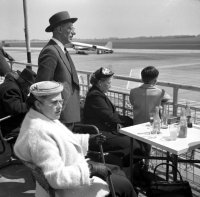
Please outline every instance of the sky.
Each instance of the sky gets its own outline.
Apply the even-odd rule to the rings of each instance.
[[[45,29],[49,24],[49,18],[57,12],[68,10],[71,17],[77,17],[78,21],[74,23],[76,34],[75,38],[84,39],[103,38],[116,37],[121,38],[147,36],[189,35],[200,35],[200,0],[26,0],[27,7],[29,39],[38,39],[45,40],[53,36],[51,33],[46,33]],[[25,28],[24,21],[23,0],[0,0],[0,19],[1,23],[0,40],[7,40],[16,39],[25,40],[24,26]]]

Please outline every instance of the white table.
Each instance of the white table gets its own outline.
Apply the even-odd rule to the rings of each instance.
[[[171,160],[174,166],[177,167],[178,157],[179,154],[185,153],[188,151],[193,150],[200,147],[200,126],[194,125],[193,124],[193,128],[188,128],[187,138],[178,138],[174,141],[170,140],[169,133],[169,129],[161,129],[161,131],[155,138],[150,134],[149,134],[151,129],[150,124],[151,123],[142,123],[144,124],[140,124],[127,127],[121,128],[119,132],[130,137],[131,141],[130,150],[130,162],[133,163],[133,148],[132,150],[133,144],[133,139],[136,139],[146,143],[150,145],[155,146],[163,150],[167,151],[169,157],[169,153],[173,154],[172,155]],[[131,177],[133,173],[132,165],[130,165],[131,167]],[[174,177],[175,181],[177,179],[177,175],[175,174],[174,173]],[[200,162],[200,161],[189,161],[192,162]],[[181,160],[183,163],[183,161],[187,162],[187,160]]]

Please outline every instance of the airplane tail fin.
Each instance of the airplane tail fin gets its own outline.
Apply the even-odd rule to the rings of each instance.
[[[137,82],[127,81],[126,89],[129,90],[136,87],[138,87],[142,84],[139,82]],[[141,71],[137,71],[133,69],[131,69],[129,75],[129,77],[135,77],[137,74],[138,72],[138,77],[136,78],[140,78],[140,75]]]
[[[106,47],[112,49],[112,42],[110,41],[108,41],[105,46]]]

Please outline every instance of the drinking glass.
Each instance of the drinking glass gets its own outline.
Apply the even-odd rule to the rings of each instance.
[[[154,120],[155,112],[150,112],[149,115],[150,128],[150,132],[151,138],[156,138],[157,134],[157,130],[156,132],[153,127]]]
[[[171,124],[170,126],[169,124],[169,128],[170,140],[172,140],[173,141],[177,139],[177,137],[179,129],[179,125],[175,124]]]
[[[154,112],[150,112],[149,115],[149,120],[152,128],[153,125],[154,117]]]

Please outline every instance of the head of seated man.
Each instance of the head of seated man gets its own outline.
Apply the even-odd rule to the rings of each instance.
[[[20,89],[27,93],[28,96],[30,86],[35,82],[36,74],[34,71],[28,68],[26,68],[21,71],[17,70],[18,71],[12,71],[8,72],[5,76],[5,82],[9,82],[13,81],[17,83]]]
[[[17,71],[19,77],[18,78],[15,74],[14,77],[16,77],[16,80],[18,84],[19,85],[21,90],[27,95],[29,94],[29,89],[31,85],[35,82],[36,74],[35,72],[28,68],[26,68],[21,72],[22,71]]]
[[[109,68],[101,67],[101,68],[97,70],[91,75],[90,82],[93,85],[91,86],[96,86],[104,93],[108,92],[108,91],[111,87],[112,80],[114,73],[115,72],[112,72]]]
[[[141,73],[142,81],[146,84],[154,84],[152,85],[156,84],[159,73],[159,71],[153,66],[148,66],[144,68]]]

